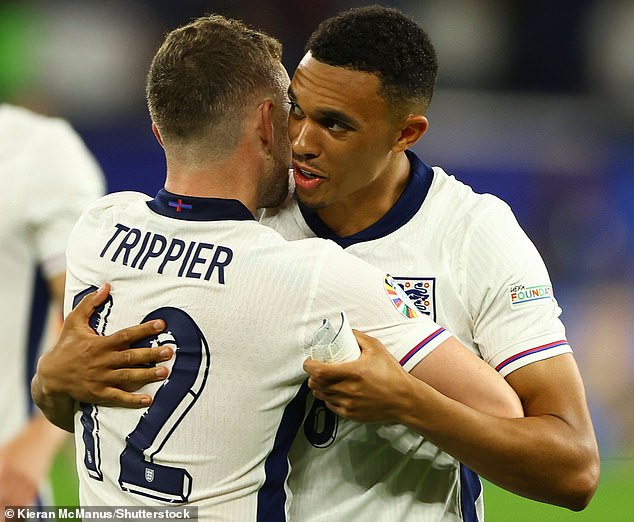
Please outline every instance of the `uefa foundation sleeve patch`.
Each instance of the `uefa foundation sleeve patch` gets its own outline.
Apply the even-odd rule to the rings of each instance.
[[[554,293],[551,284],[542,284],[544,285],[539,285],[527,287],[523,285],[515,285],[509,288],[509,294],[511,307],[515,308],[521,305],[538,302],[546,299],[550,300],[554,299]]]
[[[388,274],[385,278],[385,289],[394,306],[401,314],[407,318],[412,318],[419,317],[414,305],[409,298],[406,293],[399,284],[395,282],[393,278]]]

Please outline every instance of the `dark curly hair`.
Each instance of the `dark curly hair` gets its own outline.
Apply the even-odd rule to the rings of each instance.
[[[376,5],[347,10],[322,22],[313,33],[306,44],[305,52],[310,52],[313,58],[328,65],[375,74],[380,78],[382,88],[380,93],[390,105],[399,109],[425,111],[431,100],[436,79],[438,66],[435,50],[428,35],[411,19],[396,9]]]

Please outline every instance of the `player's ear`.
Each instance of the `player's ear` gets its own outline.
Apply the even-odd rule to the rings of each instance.
[[[152,122],[152,129],[153,133],[158,141],[163,148],[164,146],[164,144],[162,138],[158,129],[154,122]]]
[[[418,114],[410,114],[403,119],[399,127],[399,130],[397,138],[392,148],[392,151],[397,152],[401,152],[411,147],[418,141],[429,128],[429,124],[428,120],[424,115]]]
[[[274,105],[272,100],[267,99],[258,106],[258,129],[260,140],[269,152],[273,149],[274,131]]]

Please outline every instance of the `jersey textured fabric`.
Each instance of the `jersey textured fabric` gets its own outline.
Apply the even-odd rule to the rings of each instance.
[[[354,327],[380,338],[406,369],[411,368],[450,335],[422,313],[410,319],[394,301],[386,274],[322,239],[287,242],[275,231],[258,223],[242,204],[234,200],[179,196],[163,190],[153,199],[131,192],[107,195],[85,211],[72,233],[67,254],[66,312],[72,308],[85,294],[107,281],[112,284],[111,297],[94,315],[90,323],[99,334],[109,334],[121,328],[155,318],[165,319],[167,330],[137,346],[169,344],[176,348],[167,381],[146,386],[155,399],[145,411],[84,405],[74,418],[81,505],[162,505],[186,503],[198,506],[201,520],[236,521],[287,521],[289,497],[286,485],[289,447],[302,421],[307,390],[302,366],[307,348],[323,319],[336,320],[343,309]]]
[[[64,273],[64,253],[69,235],[76,220],[86,206],[102,195],[104,190],[102,174],[96,162],[78,135],[65,120],[38,115],[26,109],[0,103],[0,177],[4,192],[2,218],[0,222],[0,272],[2,279],[0,304],[3,338],[3,375],[0,381],[0,444],[15,435],[27,420],[29,413],[29,372],[34,361],[28,359],[36,356],[40,343],[36,330],[42,333],[49,305],[47,292],[43,292],[44,299],[33,299],[36,292],[36,281]]]
[[[341,238],[330,231],[314,212],[302,207],[290,198],[281,209],[265,211],[260,220],[290,240],[316,236],[332,239],[351,253],[390,273],[421,311],[449,330],[466,346],[505,376],[524,365],[570,351],[547,270],[535,247],[520,227],[508,205],[495,196],[477,193],[438,167],[428,167],[414,153],[407,151],[411,166],[411,178],[405,190],[393,208],[377,223],[353,236]],[[308,429],[301,433],[291,451],[292,472],[289,483],[295,495],[292,518],[306,522],[346,522],[410,520],[422,521],[481,520],[484,515],[480,481],[476,475],[418,435],[400,426],[370,427],[335,418],[331,424],[339,423],[331,445],[318,445]],[[314,422],[312,397],[307,405],[308,416],[304,426]]]

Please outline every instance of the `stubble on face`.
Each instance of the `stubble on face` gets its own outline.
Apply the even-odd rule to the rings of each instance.
[[[288,196],[290,188],[290,182],[288,166],[280,164],[273,167],[274,173],[266,181],[264,186],[261,191],[261,197],[258,203],[258,208],[275,208],[279,206],[285,201]]]
[[[287,199],[291,185],[291,173],[288,168],[291,162],[291,150],[286,121],[288,116],[284,115],[284,119],[278,123],[275,135],[275,144],[271,154],[269,169],[269,174],[265,177],[260,192],[261,198],[257,208],[274,208],[279,206]]]
[[[290,181],[289,166],[291,162],[291,146],[288,134],[288,107],[286,95],[290,81],[288,74],[280,62],[279,67],[279,84],[275,98],[276,102],[274,126],[274,142],[269,165],[268,166],[269,172],[262,183],[258,204],[258,208],[274,208],[279,206],[287,199],[290,189]]]

